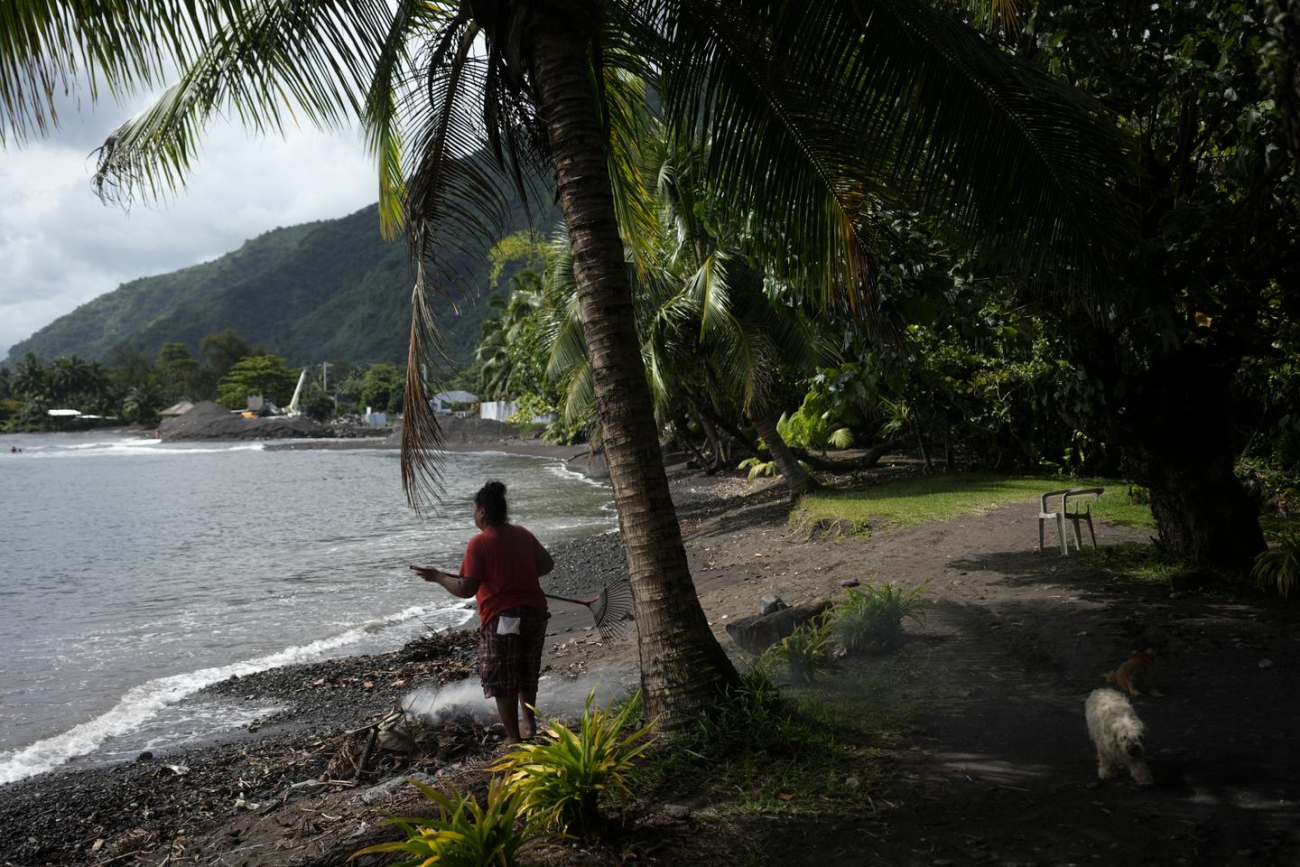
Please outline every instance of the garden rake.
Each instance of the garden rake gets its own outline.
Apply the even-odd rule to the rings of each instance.
[[[626,623],[633,619],[633,598],[629,582],[624,579],[605,586],[594,596],[589,599],[577,599],[546,593],[547,598],[585,606],[591,611],[597,629],[604,640],[612,640],[620,636],[626,627]]]

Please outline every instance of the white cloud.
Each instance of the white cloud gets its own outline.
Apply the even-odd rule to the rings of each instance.
[[[110,104],[73,118],[49,139],[0,151],[0,350],[1,361],[11,345],[86,302],[136,277],[162,273],[217,257],[238,247],[244,240],[276,227],[342,216],[372,203],[377,197],[375,171],[355,132],[328,134],[309,129],[291,130],[286,138],[251,138],[235,125],[219,124],[210,129],[188,186],[166,204],[138,205],[128,212],[101,204],[89,186],[95,159],[87,152],[133,110]]]

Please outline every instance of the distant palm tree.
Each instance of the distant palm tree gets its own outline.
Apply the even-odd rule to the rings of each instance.
[[[84,392],[90,383],[90,369],[86,362],[75,354],[67,357],[54,358],[49,373],[49,380],[53,398],[58,403],[73,402],[77,396]]]
[[[1084,284],[1114,255],[1125,219],[1112,194],[1119,133],[1102,109],[1049,77],[1007,57],[968,28],[920,0],[469,0],[434,4],[419,0],[116,0],[96,4],[23,3],[8,10],[0,54],[0,136],[44,131],[66,82],[80,73],[112,90],[159,80],[175,57],[182,80],[105,142],[96,183],[108,198],[164,192],[180,184],[208,121],[230,115],[257,129],[280,129],[287,114],[327,127],[359,114],[379,163],[381,221],[390,232],[404,225],[416,272],[403,441],[403,479],[413,504],[438,480],[429,449],[440,441],[421,369],[437,341],[428,294],[443,280],[434,244],[466,254],[483,248],[535,171],[553,177],[569,234],[597,405],[633,589],[648,710],[673,725],[687,722],[736,676],[698,604],[661,458],[619,228],[640,220],[619,156],[634,145],[639,102],[624,78],[657,74],[656,89],[676,134],[710,142],[707,183],[723,206],[752,213],[762,246],[830,306],[870,317],[876,302],[871,270],[872,202],[899,204],[933,214],[948,227],[1008,256]]]
[[[48,384],[46,371],[34,353],[29,351],[18,364],[13,376],[13,389],[20,396],[28,398],[38,394],[42,395],[46,394]]]
[[[164,400],[161,389],[156,380],[150,379],[131,388],[126,394],[123,404],[123,412],[126,419],[133,422],[148,425],[155,423],[158,418],[158,413],[163,407]]]

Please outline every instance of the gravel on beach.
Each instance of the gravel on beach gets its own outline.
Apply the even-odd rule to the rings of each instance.
[[[469,620],[459,639],[417,639],[398,651],[280,667],[210,685],[193,700],[221,698],[279,704],[283,709],[207,745],[186,749],[157,749],[146,759],[84,770],[69,766],[0,788],[0,865],[68,865],[102,863],[116,856],[131,864],[130,852],[153,853],[138,863],[156,863],[177,839],[232,822],[243,815],[273,809],[304,792],[335,771],[351,731],[371,724],[393,709],[414,686],[455,682],[477,675],[476,619]],[[557,568],[542,581],[546,592],[582,598],[627,576],[619,533],[610,532],[552,545]],[[684,522],[727,509],[725,480],[682,475],[673,479],[673,496]],[[553,633],[589,631],[590,615],[563,603],[553,603]],[[467,729],[456,733],[467,753],[484,734]]]
[[[230,821],[247,812],[276,807],[306,788],[291,788],[318,779],[343,749],[346,732],[371,724],[394,708],[403,696],[420,685],[441,685],[477,676],[476,618],[470,619],[457,640],[418,638],[397,651],[279,667],[213,684],[196,695],[195,700],[222,698],[281,705],[283,709],[209,744],[182,750],[157,749],[148,759],[82,770],[68,767],[0,787],[0,865],[71,865],[96,863],[137,850],[143,852],[166,846],[181,835]],[[553,545],[557,569],[544,580],[545,590],[579,597],[626,575],[618,533],[608,533]],[[589,617],[579,610],[567,619],[557,610],[559,631],[582,630]]]

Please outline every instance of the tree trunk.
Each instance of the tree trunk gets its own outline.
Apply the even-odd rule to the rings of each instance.
[[[641,355],[622,240],[619,235],[588,54],[589,37],[575,33],[536,33],[533,38],[532,74],[539,110],[546,128],[562,211],[569,231],[577,292],[581,309],[605,451],[635,603],[642,681],[648,714],[670,729],[696,720],[699,710],[716,701],[724,688],[737,682],[737,673],[711,631],[693,585],[661,455],[650,392]]]
[[[1130,392],[1131,398],[1118,412],[1131,420],[1119,429],[1128,439],[1126,457],[1134,479],[1150,488],[1153,514],[1162,540],[1174,555],[1194,566],[1245,574],[1265,544],[1259,521],[1259,506],[1249,498],[1234,471],[1234,464],[1245,445],[1248,426],[1239,422],[1244,413],[1233,381],[1239,360],[1221,347],[1187,344],[1159,359]]]
[[[765,407],[761,409],[749,411],[750,418],[768,450],[775,460],[793,499],[818,488],[819,484],[800,464],[779,433],[775,419],[770,408]]]
[[[1258,519],[1258,504],[1250,499],[1233,470],[1235,454],[1187,454],[1181,450],[1148,452],[1142,480],[1149,486],[1152,512],[1158,526],[1160,539],[1176,556],[1190,564],[1245,575],[1265,545]]]

